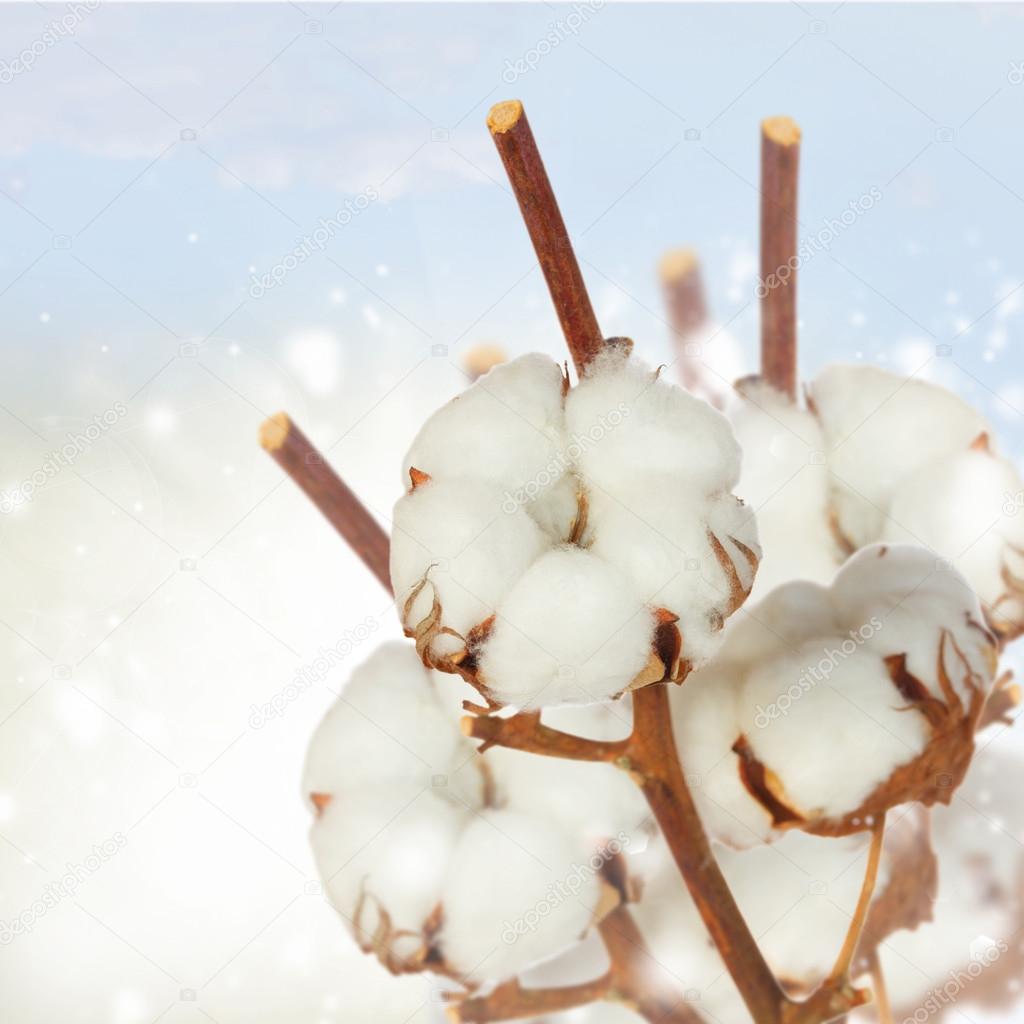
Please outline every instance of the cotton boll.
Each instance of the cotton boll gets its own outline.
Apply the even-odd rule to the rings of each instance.
[[[1024,547],[1024,515],[1020,514],[1020,499],[1024,484],[1012,463],[987,450],[966,450],[929,463],[907,479],[895,492],[881,539],[922,543],[933,549],[937,555],[952,562],[976,591],[994,628],[1002,635],[1013,637],[1024,628],[1024,609],[1021,604],[1022,551]]]
[[[495,367],[427,420],[405,457],[402,478],[407,483],[411,467],[426,473],[436,480],[471,477],[495,484],[503,501],[526,507],[555,540],[566,540],[576,513],[576,483],[569,469],[564,428],[562,370],[549,357],[533,353]]]
[[[435,596],[441,606],[441,624],[459,635],[436,633],[429,641],[430,654],[439,658],[464,650],[469,633],[492,615],[500,601],[547,545],[547,539],[535,522],[521,509],[503,510],[501,490],[495,485],[466,479],[423,482],[396,503],[391,551],[391,578],[406,630],[413,631],[430,613]],[[406,609],[406,603],[425,576],[428,581]]]
[[[494,626],[480,653],[480,678],[489,693],[499,701],[519,707],[608,700],[625,690],[651,659],[654,623],[651,613],[641,605],[627,579],[611,565],[585,550],[566,547],[541,556],[500,603]]]
[[[937,457],[965,449],[981,434],[989,431],[986,421],[957,396],[944,389],[922,381],[904,378],[870,366],[829,366],[817,377],[809,389],[809,398],[820,421],[828,444],[828,462],[833,481],[833,493],[839,528],[856,548],[871,542],[882,533],[886,512],[894,493],[910,474]]]
[[[713,408],[665,380],[639,360],[610,349],[591,364],[578,385],[570,391],[565,403],[566,426],[584,482],[628,502],[630,482],[649,473],[674,478],[693,496],[678,514],[683,515],[691,508],[699,509],[703,496],[732,490],[738,477],[740,452],[727,420]]]
[[[935,572],[929,552],[904,546],[874,546],[850,558],[829,589],[799,581],[779,587],[728,632],[719,657],[692,676],[673,703],[673,720],[685,770],[700,777],[698,805],[709,831],[732,846],[749,845],[750,837],[771,840],[775,830],[798,828],[817,834],[844,835],[867,827],[873,817],[904,801],[948,802],[971,762],[974,730],[995,671],[993,640],[979,623],[977,603],[961,577],[951,571]]]
[[[456,718],[448,715],[439,700],[429,673],[424,669],[411,643],[388,643],[379,648],[352,676],[336,703],[330,708],[314,734],[307,753],[303,779],[303,794],[309,799],[313,794],[332,795],[391,780],[415,780],[427,787],[434,775],[453,775],[450,798],[477,805],[481,802],[483,782],[471,743],[459,732]],[[468,764],[469,770],[455,774],[457,767]]]
[[[739,389],[743,399],[734,405],[730,421],[743,452],[741,477],[736,490],[756,516],[763,554],[750,600],[758,600],[780,584],[797,578],[827,584],[842,559],[829,526],[829,479],[824,457],[826,443],[820,426],[812,413],[799,407],[784,394],[759,381],[748,381]]]
[[[444,921],[439,943],[446,963],[472,980],[507,978],[532,965],[561,953],[581,937],[593,920],[600,898],[600,882],[581,849],[566,838],[561,828],[549,819],[512,811],[491,811],[477,816],[463,833],[450,861],[443,893]]]
[[[441,901],[448,868],[469,815],[431,792],[414,786],[396,784],[390,787],[374,787],[348,792],[331,802],[311,829],[311,842],[318,869],[330,899],[362,947],[380,953],[387,964],[389,957],[404,959],[423,955],[430,937],[424,934],[426,922]],[[381,929],[386,930],[383,948],[374,944]]]

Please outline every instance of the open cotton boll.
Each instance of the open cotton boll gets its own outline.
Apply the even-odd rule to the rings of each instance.
[[[626,577],[602,559],[582,549],[566,547],[547,553],[537,560],[501,602],[492,631],[481,648],[479,660],[480,679],[488,694],[498,701],[518,707],[592,702],[611,699],[624,691],[653,657],[654,618],[640,602]]]
[[[311,842],[318,869],[330,899],[364,950],[375,952],[390,969],[409,966],[426,956],[431,940],[429,921],[441,900],[448,868],[469,815],[428,790],[396,783],[389,787],[373,787],[350,791],[332,802],[311,828]]]
[[[422,622],[430,622],[431,629],[417,639],[419,648],[431,662],[465,652],[471,631],[493,615],[499,602],[548,544],[545,534],[522,509],[503,510],[501,492],[495,485],[468,479],[425,481],[399,500],[395,507],[390,566],[392,582],[406,631],[413,635]],[[432,621],[431,614],[435,598],[440,607],[440,620]]]
[[[740,452],[727,420],[707,404],[667,381],[643,362],[611,348],[590,364],[577,386],[570,391],[565,402],[566,427],[577,464],[586,484],[628,501],[630,482],[646,473],[674,477],[695,495],[688,507],[698,507],[703,496],[732,490],[739,475]]]
[[[431,774],[447,772],[455,759],[464,760],[471,747],[441,706],[431,680],[410,643],[386,643],[355,671],[336,702],[330,707],[311,739],[304,768],[303,787],[304,795],[332,793],[390,779],[421,777],[428,782]]]
[[[557,955],[579,939],[593,922],[600,902],[601,884],[584,851],[565,836],[563,828],[548,818],[512,811],[488,811],[476,817],[462,835],[450,861],[443,893],[444,919],[440,942],[445,962],[471,980],[507,978],[532,965]]]
[[[1024,491],[1024,482],[1011,462],[984,448],[963,451],[934,461],[913,474],[895,492],[881,539],[917,542],[932,548],[939,557],[950,560],[976,591],[992,628],[1003,637],[1014,638],[1024,630],[1024,522],[1020,496]]]
[[[495,367],[429,418],[414,441],[403,463],[403,482],[407,483],[412,467],[438,480],[469,476],[495,484],[505,500],[527,508],[557,541],[566,539],[576,512],[576,487],[567,458],[563,408],[564,382],[561,368],[548,357],[534,352]]]
[[[828,366],[809,387],[809,399],[822,425],[828,445],[828,464],[832,475],[834,506],[840,531],[856,548],[876,540],[882,532],[886,512],[896,489],[912,473],[935,458],[965,449],[989,427],[983,418],[953,393],[923,381],[905,378],[871,366]]]
[[[743,398],[732,407],[730,420],[743,453],[741,475],[736,492],[757,517],[757,527],[763,554],[751,600],[759,600],[778,585],[798,578],[826,584],[830,581],[842,559],[829,525],[829,478],[825,460],[826,442],[820,426],[812,413],[797,406],[788,397],[760,380],[747,380],[738,389]]]
[[[742,602],[752,583],[757,557],[756,529],[751,515],[731,496],[704,499],[696,509],[686,486],[672,478],[647,478],[628,501],[595,490],[589,498],[590,551],[622,571],[647,606],[665,609],[678,617],[683,659],[692,666],[703,662],[717,646],[717,635],[726,617]]]
[[[775,831],[796,828],[823,835],[843,835],[863,829],[888,808],[914,799],[926,804],[949,801],[971,761],[974,732],[995,671],[994,640],[980,624],[980,608],[961,576],[951,570],[934,573],[932,555],[922,548],[877,545],[860,551],[847,562],[829,589],[798,581],[778,588],[728,634],[718,659],[690,679],[672,710],[686,772],[709,772],[700,807],[710,830],[727,843],[744,845],[744,831],[770,841]],[[779,607],[789,612],[789,634],[776,634],[774,626],[785,619]],[[804,619],[792,614],[802,607],[809,610]],[[737,788],[728,778],[733,772],[743,785]]]

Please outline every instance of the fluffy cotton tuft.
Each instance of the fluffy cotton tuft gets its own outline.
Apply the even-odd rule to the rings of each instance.
[[[761,381],[745,381],[738,390],[743,398],[732,407],[731,421],[743,453],[742,474],[736,491],[756,515],[763,554],[751,600],[758,600],[781,583],[799,579],[828,584],[843,559],[829,525],[829,477],[825,459],[826,443],[821,426],[810,411],[799,408],[789,397]]]
[[[596,359],[566,399],[566,424],[569,437],[582,449],[577,460],[582,474],[591,486],[622,498],[630,496],[637,479],[666,477],[684,481],[700,496],[731,491],[739,476],[740,451],[727,420],[712,407],[662,378],[660,373],[612,348]]]
[[[473,748],[441,704],[431,679],[409,643],[382,644],[352,675],[339,698],[329,709],[312,737],[307,753],[302,786],[307,800],[388,780],[414,780],[428,786],[433,775],[458,775],[460,786],[468,787],[468,798],[479,801],[483,783],[479,771],[456,771],[474,757]]]
[[[983,447],[936,459],[908,478],[894,495],[882,539],[923,543],[950,559],[975,589],[993,628],[1003,636],[1016,636],[1024,626],[1024,485],[1014,465]]]
[[[478,817],[463,833],[451,861],[442,899],[445,914],[441,948],[446,963],[473,980],[507,977],[556,954],[580,938],[595,918],[601,896],[600,880],[579,846],[566,840],[553,823],[533,815],[512,811],[492,811]]]
[[[610,348],[586,369],[578,386],[567,393],[560,369],[543,355],[528,356],[496,368],[429,420],[406,460],[414,486],[396,505],[391,571],[406,627],[427,665],[463,675],[491,704],[554,705],[612,699],[633,686],[682,677],[714,652],[722,625],[750,593],[760,553],[752,512],[730,494],[739,472],[739,450],[726,419],[619,348]],[[572,513],[552,518],[550,506],[560,489],[572,490]]]
[[[391,578],[406,629],[411,631],[430,614],[435,598],[444,609],[444,624],[457,635],[442,633],[432,636],[430,654],[435,658],[465,651],[468,638],[474,627],[491,617],[503,597],[547,546],[541,529],[522,508],[502,509],[502,491],[495,485],[467,479],[436,481],[432,479],[407,494],[395,505],[391,551]]]
[[[564,379],[560,367],[547,356],[534,353],[497,365],[461,394],[435,412],[422,427],[403,462],[403,483],[408,484],[410,470],[414,468],[436,479],[471,478],[495,484],[506,500],[520,503],[543,480],[548,481],[535,500],[525,502],[529,511],[555,539],[564,539],[576,514],[576,488],[565,452],[567,445],[564,429],[563,400]]]
[[[909,475],[935,458],[966,448],[988,428],[983,418],[953,393],[924,381],[905,378],[871,366],[836,366],[827,367],[809,387],[809,399],[819,418],[828,444],[828,461],[833,483],[833,495],[839,530],[857,548],[880,538],[893,494]]]
[[[934,558],[922,548],[874,546],[851,557],[829,588],[798,581],[776,589],[728,633],[720,656],[673,695],[673,717],[678,746],[687,771],[701,776],[697,797],[707,828],[724,841],[739,847],[770,840],[781,830],[796,828],[824,834],[847,834],[869,826],[871,816],[907,799],[947,802],[966,770],[973,748],[973,733],[994,673],[994,647],[973,592],[954,570],[935,571]]]
[[[501,702],[519,707],[585,703],[609,699],[627,688],[651,659],[654,624],[652,613],[639,602],[627,578],[602,559],[582,549],[567,547],[546,553],[523,576],[506,598],[480,657],[480,678],[489,693]]]

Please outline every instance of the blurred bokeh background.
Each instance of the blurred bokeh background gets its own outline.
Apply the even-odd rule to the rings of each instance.
[[[655,267],[666,248],[688,244],[700,251],[712,314],[736,336],[755,370],[758,123],[766,115],[788,113],[803,125],[801,231],[811,236],[874,189],[881,196],[800,270],[801,364],[809,374],[830,360],[865,360],[946,383],[995,421],[1002,450],[1018,460],[1024,436],[1024,252],[1024,8],[1014,5],[730,4],[322,5],[297,2],[259,5],[20,4],[0,8],[0,432],[0,492],[7,496],[35,478],[31,498],[0,514],[0,923],[45,904],[28,932],[0,944],[0,979],[5,1021],[128,1024],[262,1021],[427,1024],[439,1011],[424,978],[395,981],[358,953],[318,892],[298,789],[305,742],[353,663],[398,626],[387,597],[255,442],[261,419],[286,408],[386,524],[405,446],[426,414],[465,385],[464,352],[483,342],[563,356],[557,321],[484,122],[490,104],[513,95],[524,99],[607,335],[630,335],[652,363],[674,359]],[[328,649],[371,620],[350,658],[269,716],[259,712]],[[971,825],[997,846],[1024,839],[997,809],[979,807]],[[1021,739],[1002,729],[986,743],[1010,751]],[[78,883],[58,898],[51,887],[76,867]]]

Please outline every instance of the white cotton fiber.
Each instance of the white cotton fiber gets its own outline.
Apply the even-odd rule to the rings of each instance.
[[[548,357],[534,352],[495,367],[427,420],[406,456],[403,466],[403,483],[408,484],[410,469],[414,467],[438,480],[471,477],[495,484],[504,499],[525,506],[556,540],[566,540],[569,527],[576,514],[576,487],[565,450],[562,369]]]
[[[944,699],[938,668],[937,627],[945,630],[951,640],[944,645],[944,663],[951,682],[966,704],[971,697],[961,654],[980,683],[987,686],[993,667],[991,642],[983,627],[982,611],[975,594],[959,572],[924,548],[903,544],[869,546],[850,558],[837,576],[833,587],[834,603],[851,627],[868,636],[867,645],[882,655],[906,654],[906,670],[919,679],[935,696]]]
[[[399,500],[395,507],[391,554],[391,580],[406,628],[411,630],[430,613],[435,594],[442,607],[442,623],[463,637],[438,636],[431,647],[433,653],[447,653],[461,649],[469,632],[493,614],[499,602],[549,542],[541,530],[521,508],[503,509],[501,490],[495,485],[474,480],[456,479],[425,482]],[[406,613],[405,601],[426,574],[429,580]]]
[[[489,811],[477,816],[463,833],[449,864],[443,897],[445,911],[441,945],[446,962],[472,980],[508,978],[531,965],[557,955],[582,936],[593,919],[600,897],[599,879],[581,848],[566,839],[557,824],[542,817],[511,811]]]
[[[480,678],[490,693],[502,702],[520,707],[607,700],[622,692],[647,663],[652,651],[654,621],[650,610],[642,606],[627,578],[605,561],[582,549],[567,547],[546,553],[527,571],[500,604],[494,628],[480,655]]]
[[[730,492],[738,478],[740,452],[727,420],[710,406],[664,379],[641,361],[611,349],[596,360],[566,398],[566,427],[582,476],[588,485],[619,497],[627,497],[631,480],[649,474],[673,477],[693,493],[692,505],[699,506],[701,497],[716,492]]]
[[[741,397],[732,407],[730,419],[743,452],[741,477],[736,490],[757,518],[757,526],[763,552],[751,601],[757,601],[781,583],[799,578],[827,584],[842,560],[829,525],[829,480],[825,457],[826,443],[820,426],[812,413],[797,406],[786,395],[759,381],[747,381],[738,390]]]
[[[411,642],[383,644],[353,675],[316,730],[308,748],[303,779],[303,792],[308,800],[312,794],[332,795],[394,780],[407,780],[427,787],[435,776],[452,776],[449,795],[452,799],[479,803],[483,786],[472,744],[460,733],[456,719],[443,708],[430,675],[421,663]],[[465,765],[469,770],[456,772]]]
[[[895,490],[909,475],[936,457],[967,448],[980,434],[989,430],[985,420],[952,392],[920,380],[904,378],[870,366],[835,366],[826,367],[809,388],[809,395],[828,441],[828,464],[832,475],[834,504],[840,530],[857,548],[880,537],[886,514]]]
[[[334,799],[310,830],[311,845],[328,897],[358,939],[365,945],[381,924],[381,909],[389,916],[392,931],[411,931],[419,935],[426,920],[442,898],[444,880],[469,815],[428,790],[396,784],[389,787],[368,787]],[[422,943],[394,947],[400,955],[412,955]],[[361,912],[356,920],[360,899],[365,895]]]
[[[922,753],[931,733],[922,715],[898,711],[906,705],[893,684],[882,661],[873,651],[861,649],[847,656],[843,652],[844,636],[827,636],[809,641],[796,651],[751,670],[738,694],[739,726],[757,759],[777,776],[785,790],[785,804],[805,818],[839,818],[854,809],[899,766]],[[782,712],[768,717],[773,706]]]
[[[595,851],[614,841],[624,852],[641,847],[651,827],[651,814],[639,789],[624,771],[612,765],[542,757],[530,753],[498,747],[486,751],[484,762],[490,768],[499,806],[512,810],[541,814],[559,823],[565,833],[581,836],[588,851]]]
[[[1020,579],[1024,576],[1021,556],[1024,551],[1024,510],[1021,497],[1024,484],[1013,464],[987,450],[967,450],[935,460],[908,478],[895,492],[882,539],[915,542],[929,546],[940,558],[950,560],[975,590],[992,622],[1003,632],[1016,632],[1024,623],[1019,597],[1006,582],[1005,570]]]
[[[731,748],[740,734],[735,694],[742,669],[723,660],[727,650],[724,646],[721,654],[707,667],[692,674],[683,685],[670,691],[672,719],[677,749],[697,807],[706,831],[719,841],[737,848],[744,848],[769,841],[772,835],[772,819],[768,812],[749,796],[737,769],[738,761]]]
[[[465,752],[464,740],[441,708],[429,675],[419,660],[411,643],[386,643],[355,671],[337,701],[331,706],[313,736],[308,749],[303,782],[303,793],[328,793],[390,778],[426,777],[446,771],[459,751]]]
[[[709,529],[715,528],[745,587],[752,583],[753,572],[748,558],[733,548],[729,533],[744,535],[756,550],[756,532],[751,514],[730,496],[696,501],[683,483],[662,476],[620,499],[602,492],[592,493],[590,509],[590,551],[618,568],[632,582],[643,602],[653,608],[665,608],[679,617],[678,627],[683,638],[683,657],[697,664],[710,655],[717,645],[717,632],[733,598],[732,586],[709,537]]]

